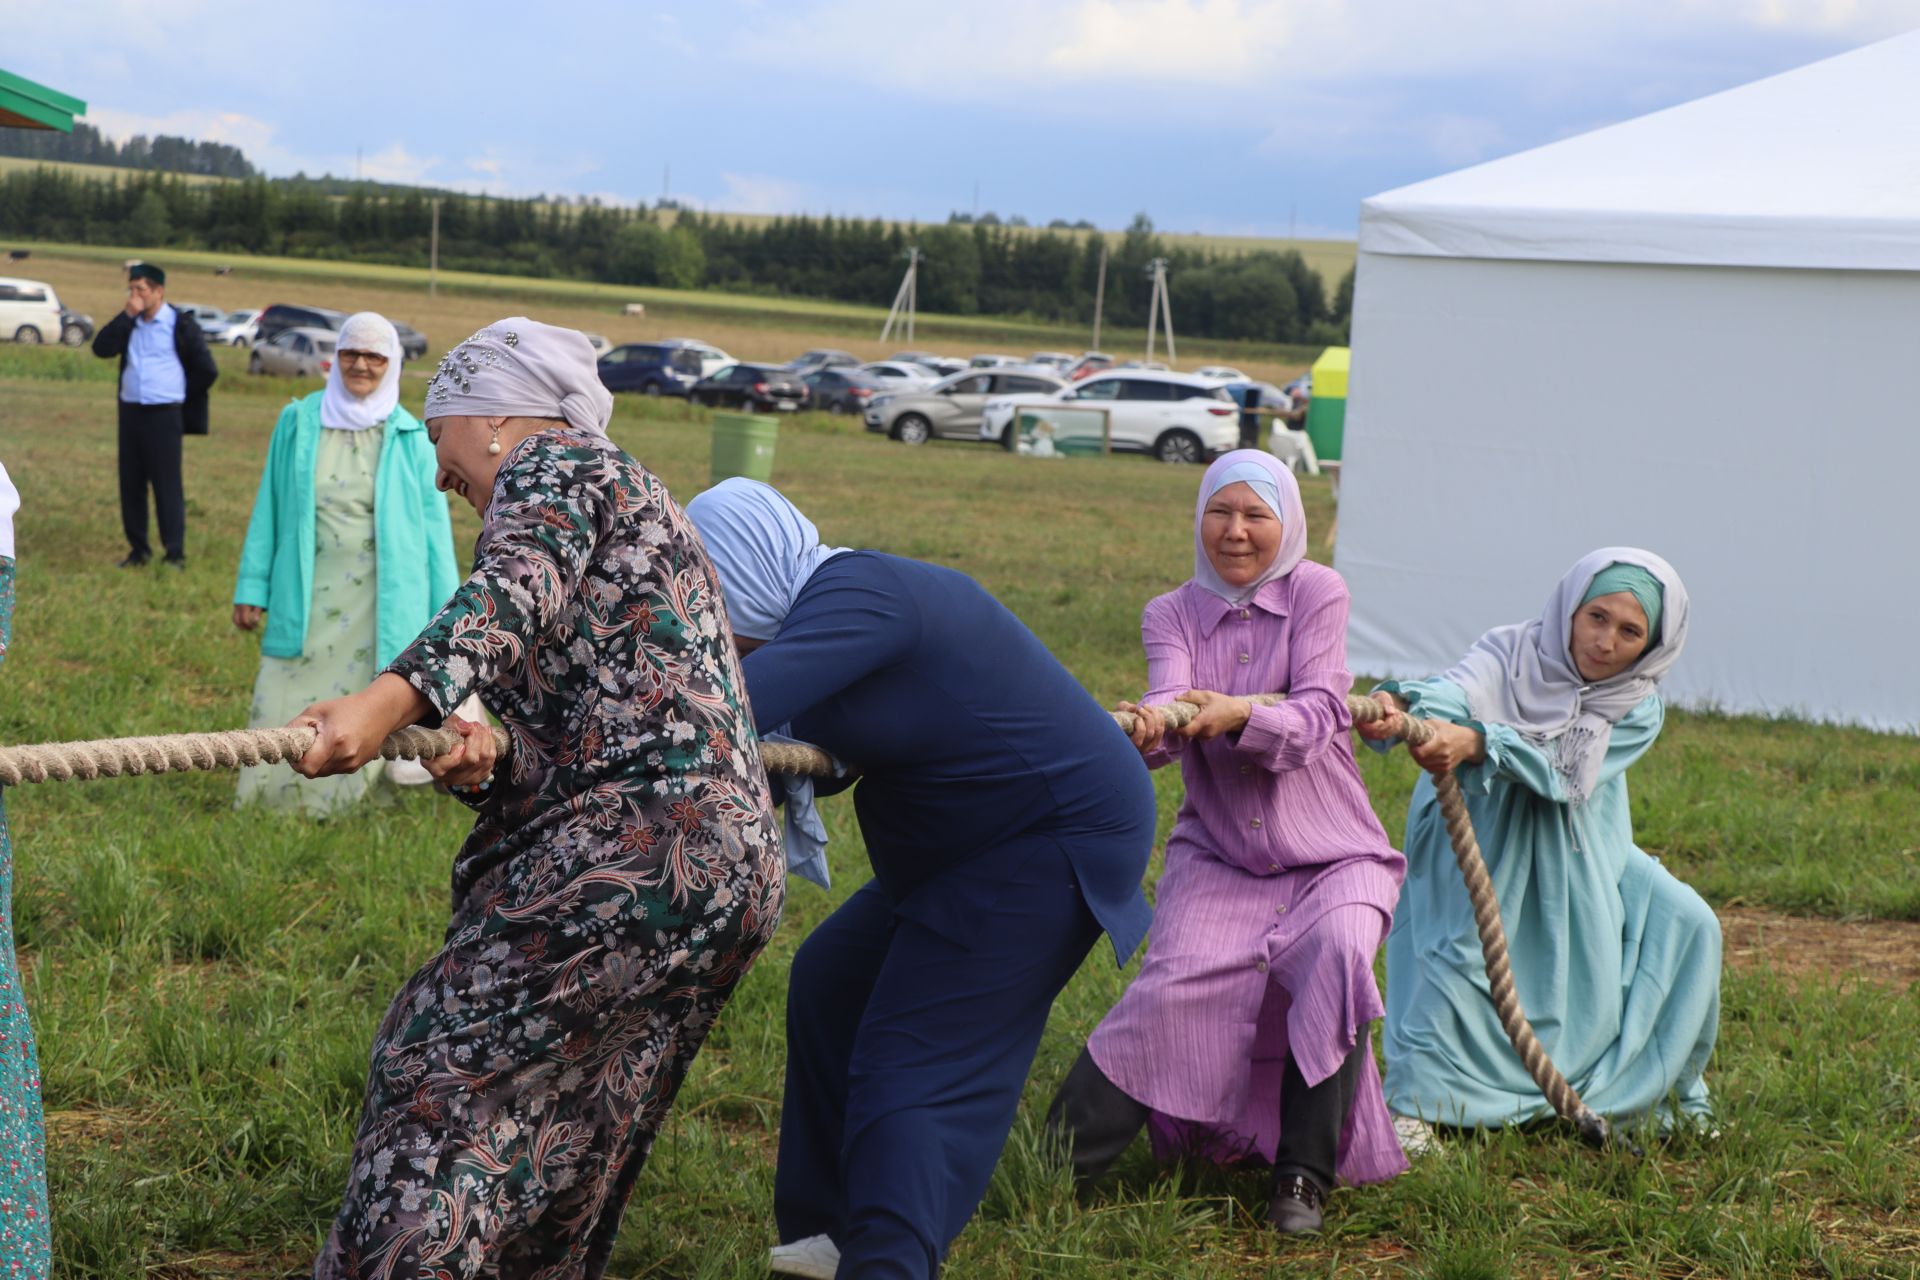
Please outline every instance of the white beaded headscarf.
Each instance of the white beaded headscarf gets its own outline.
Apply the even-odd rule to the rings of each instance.
[[[613,408],[613,396],[599,380],[595,351],[582,333],[521,317],[510,317],[484,327],[448,352],[429,382],[422,417],[427,420],[451,416],[562,418],[575,428],[605,437]]]

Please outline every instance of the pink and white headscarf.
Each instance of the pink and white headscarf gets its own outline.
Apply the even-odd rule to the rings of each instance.
[[[448,352],[429,382],[422,419],[454,416],[558,418],[583,431],[605,437],[613,409],[613,397],[599,379],[595,352],[583,333],[520,317],[510,317],[484,327]]]

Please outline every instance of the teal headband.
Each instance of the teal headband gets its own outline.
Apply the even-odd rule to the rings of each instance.
[[[1658,579],[1647,568],[1624,562],[1615,562],[1596,574],[1582,600],[1584,604],[1600,596],[1623,592],[1631,594],[1640,605],[1647,619],[1649,635],[1656,643],[1659,637],[1662,606],[1662,588]]]

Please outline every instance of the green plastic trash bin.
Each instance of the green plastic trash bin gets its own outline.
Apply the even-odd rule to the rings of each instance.
[[[722,412],[713,414],[710,474],[710,485],[728,478],[741,476],[764,482],[771,482],[778,425],[770,415],[752,415]]]

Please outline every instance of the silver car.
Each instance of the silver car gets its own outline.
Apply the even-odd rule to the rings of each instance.
[[[988,369],[968,369],[926,387],[878,397],[865,414],[866,429],[912,445],[921,445],[936,436],[959,439],[979,440],[983,408],[990,397],[1020,394],[1044,395],[1058,391],[1066,382],[1052,370],[1017,366]]]
[[[324,378],[331,369],[338,335],[334,331],[313,327],[295,327],[282,330],[267,341],[254,346],[247,368],[250,374]]]

